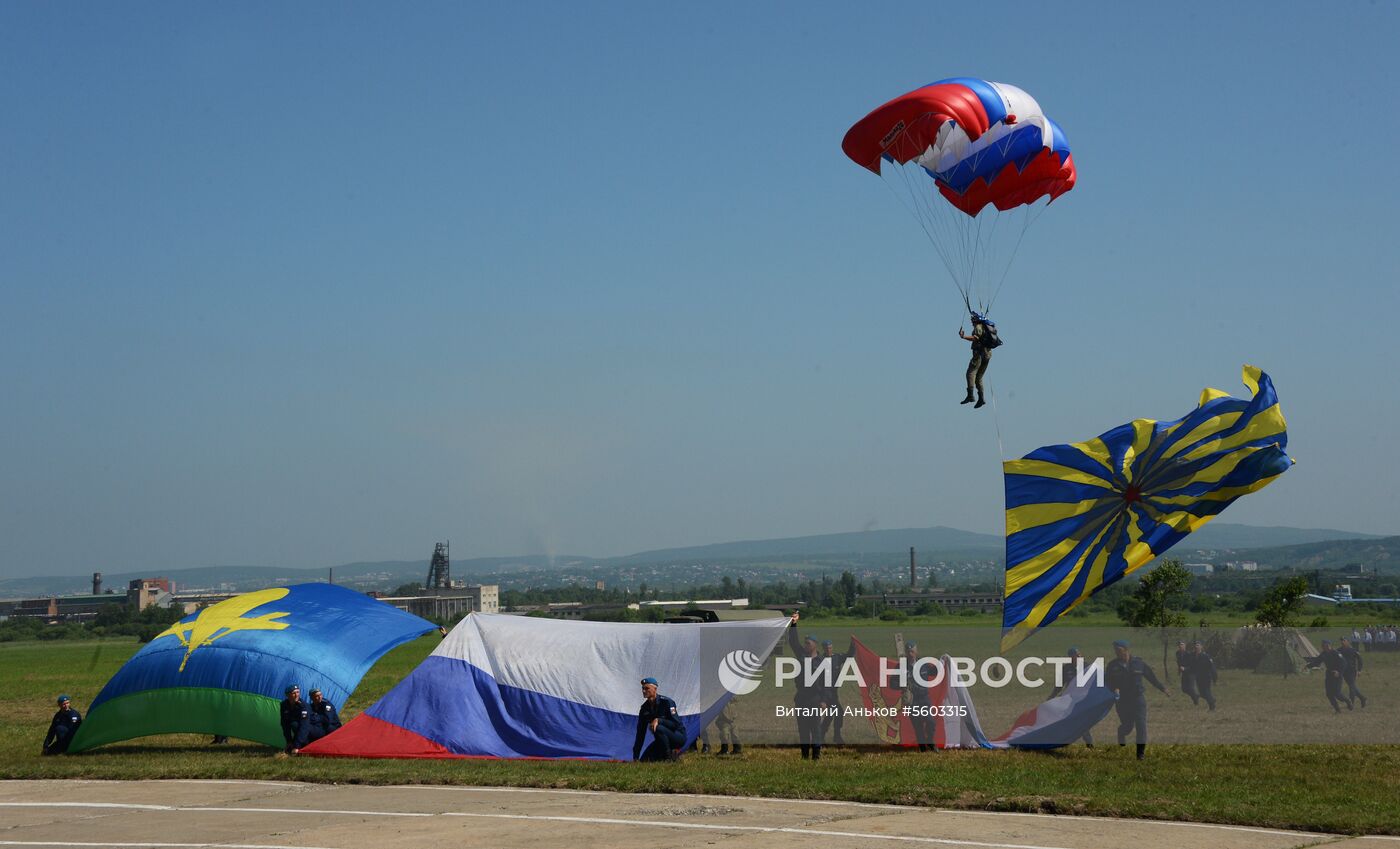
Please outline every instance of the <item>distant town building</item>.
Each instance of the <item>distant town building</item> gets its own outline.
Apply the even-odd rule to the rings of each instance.
[[[152,606],[168,607],[171,603],[175,588],[175,583],[164,577],[143,579],[136,579],[129,582],[127,592],[127,603],[133,605],[138,612]]]
[[[553,618],[580,620],[595,616],[616,614],[628,609],[629,605],[618,603],[596,603],[588,604],[580,602],[561,602],[535,605],[524,605],[511,609],[510,613],[526,615],[539,613],[546,614]],[[634,604],[630,608],[635,609]]]
[[[499,585],[476,585],[438,590],[435,594],[397,597],[380,597],[379,600],[405,611],[428,619],[447,620],[458,618],[474,612],[489,613],[499,613]]]
[[[1193,575],[1202,576],[1212,574],[1215,570],[1214,564],[1208,563],[1184,563],[1183,567]]]
[[[711,610],[725,610],[741,608],[747,608],[750,602],[746,597],[738,599],[723,599],[688,601],[682,600],[653,600],[637,602],[635,609],[659,609],[666,610],[692,608]]]
[[[90,594],[22,600],[14,604],[9,615],[18,618],[34,618],[52,622],[79,621],[94,618],[104,606],[126,604],[126,598],[113,592],[95,595]]]
[[[39,619],[52,623],[89,620],[95,617],[104,607],[111,605],[134,605],[138,611],[152,605],[169,606],[173,584],[166,578],[132,580],[125,595],[110,591],[90,594],[46,597],[19,600],[7,604],[6,616]],[[101,588],[101,573],[93,573],[93,588]]]
[[[941,589],[935,589],[922,592],[894,592],[860,595],[856,600],[873,603],[877,608],[883,608],[910,611],[918,608],[926,603],[936,604],[951,613],[972,610],[980,612],[999,612],[1002,608],[1002,598],[998,593],[972,592]]]

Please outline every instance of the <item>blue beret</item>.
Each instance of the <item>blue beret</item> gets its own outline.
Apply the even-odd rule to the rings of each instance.
[[[648,676],[643,678],[640,683],[644,685],[648,684],[653,685],[658,685],[658,681],[653,677]]]
[[[57,697],[56,703],[60,704],[66,701],[71,701],[70,697],[66,694],[62,694]]]
[[[1113,641],[1113,646],[1116,648],[1122,648],[1126,649],[1130,648],[1129,641],[1122,639]]]
[[[300,690],[299,685],[294,683],[290,684],[286,687],[285,693],[288,695],[294,690]]]

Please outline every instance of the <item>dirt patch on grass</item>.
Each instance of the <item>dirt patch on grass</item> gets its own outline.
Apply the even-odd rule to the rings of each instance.
[[[1002,796],[983,801],[981,805],[969,805],[965,807],[979,807],[986,810],[1009,812],[1049,814],[1083,814],[1089,810],[1089,800],[1083,797],[1073,796],[1052,796],[1028,795],[1026,796]]]

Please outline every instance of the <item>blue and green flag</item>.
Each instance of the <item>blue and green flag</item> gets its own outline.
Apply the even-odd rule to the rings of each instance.
[[[279,706],[289,685],[320,689],[327,700],[340,707],[374,662],[391,649],[437,628],[431,622],[349,589],[329,584],[313,583],[259,590],[219,602],[188,616],[153,639],[117,672],[94,700],[68,751],[74,752],[117,741],[156,734],[188,732],[226,735],[282,747]]]

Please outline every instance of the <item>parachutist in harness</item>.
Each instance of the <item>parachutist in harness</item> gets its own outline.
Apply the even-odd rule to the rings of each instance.
[[[1002,344],[998,336],[995,325],[978,312],[969,310],[971,318],[972,328],[971,334],[965,334],[960,326],[958,333],[960,338],[971,343],[972,356],[966,372],[967,390],[966,396],[960,403],[965,404],[974,402],[974,387],[976,392],[974,408],[980,408],[986,404],[982,380],[990,361],[991,351]]]

